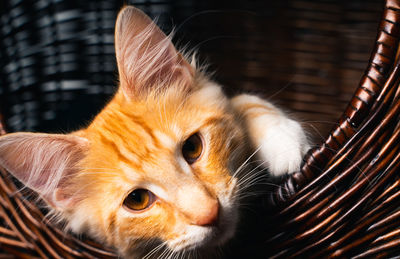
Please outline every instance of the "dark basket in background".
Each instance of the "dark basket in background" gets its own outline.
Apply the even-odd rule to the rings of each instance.
[[[399,168],[398,92],[397,50],[400,34],[399,1],[387,1],[385,9],[383,1],[374,0],[328,1],[321,0],[227,1],[155,1],[138,0],[128,2],[136,5],[152,17],[158,17],[158,24],[167,32],[176,26],[176,41],[178,45],[198,48],[201,60],[210,62],[210,71],[216,70],[215,79],[224,85],[228,95],[243,91],[257,93],[291,111],[305,123],[319,145],[307,155],[302,170],[285,180],[270,196],[269,211],[276,210],[271,218],[266,215],[265,220],[274,223],[259,231],[264,235],[261,245],[266,257],[375,256],[400,256],[400,240],[398,188],[400,181],[395,173]],[[0,113],[7,132],[24,131],[67,132],[87,124],[113,94],[117,85],[113,38],[116,15],[123,1],[95,1],[49,0],[32,1],[10,0],[0,2]],[[0,256],[24,258],[76,258],[111,257],[115,255],[86,239],[80,240],[62,232],[44,219],[42,211],[19,192],[5,171],[0,179]],[[373,50],[376,31],[383,10],[383,14],[376,44]],[[361,83],[355,96],[351,99],[361,77]],[[338,121],[347,104],[347,109]]]
[[[320,142],[332,127],[350,99],[367,63],[376,33],[376,28],[382,8],[382,0],[324,1],[280,1],[187,1],[183,0],[167,1],[142,1],[129,1],[154,18],[158,17],[158,24],[168,33],[174,25],[176,30],[175,42],[180,46],[199,49],[200,60],[211,64],[210,71],[216,71],[215,78],[225,86],[225,90],[231,94],[243,91],[259,93],[288,110],[315,129],[311,129]],[[85,125],[102,107],[116,89],[117,81],[113,41],[115,18],[124,1],[104,1],[9,0],[0,2],[0,68],[0,109],[4,115],[8,131],[70,131]]]

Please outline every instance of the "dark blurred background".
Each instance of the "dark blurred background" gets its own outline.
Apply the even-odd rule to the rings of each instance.
[[[259,94],[289,111],[306,125],[317,141],[325,137],[347,105],[367,64],[375,38],[377,25],[383,6],[383,0],[284,0],[220,1],[204,0],[200,1],[182,0],[139,0],[126,2],[135,5],[153,18],[158,17],[158,23],[167,34],[174,26],[176,30],[175,42],[179,45],[199,49],[200,60],[210,64],[209,71],[215,71],[214,78],[224,85],[227,93],[233,94],[245,91]],[[0,0],[0,111],[3,115],[8,131],[29,131],[68,132],[87,124],[116,90],[117,78],[113,41],[115,18],[124,1],[80,0]]]

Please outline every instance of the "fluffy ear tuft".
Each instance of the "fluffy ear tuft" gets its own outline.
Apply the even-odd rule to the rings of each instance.
[[[173,83],[179,83],[183,87],[187,87],[191,84],[194,73],[194,69],[174,47],[169,37],[166,36],[148,16],[138,9],[131,6],[127,6],[122,9],[117,18],[115,34],[115,48],[121,86],[125,94],[130,97],[137,97],[148,92],[149,89],[161,89],[167,87]]]
[[[71,135],[42,134],[36,133],[14,133],[0,137],[0,166],[7,170],[28,187],[37,192],[53,206],[57,208],[64,209],[69,206],[73,206],[72,195],[61,194],[66,180],[79,171],[78,164],[83,157],[88,144],[86,139]]]

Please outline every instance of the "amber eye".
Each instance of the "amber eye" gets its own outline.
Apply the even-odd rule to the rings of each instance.
[[[201,138],[198,133],[194,133],[196,134],[191,135],[184,143],[182,147],[182,153],[185,160],[190,164],[194,163],[201,156],[203,149],[202,141]]]
[[[124,203],[123,203],[125,207],[134,211],[139,211],[144,210],[151,206],[154,202],[155,198],[154,194],[149,191],[145,189],[137,189],[133,191],[125,198]]]

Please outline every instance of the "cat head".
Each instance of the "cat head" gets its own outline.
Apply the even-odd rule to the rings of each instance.
[[[0,138],[0,164],[27,186],[40,194],[48,203],[54,212],[67,221],[69,227],[76,232],[86,231],[90,235],[118,248],[123,255],[142,256],[152,250],[154,254],[167,250],[178,252],[194,249],[205,249],[225,243],[234,233],[238,218],[237,181],[233,175],[245,158],[244,133],[220,87],[208,79],[191,64],[176,50],[171,41],[144,13],[133,7],[126,7],[119,13],[116,25],[115,44],[120,83],[120,88],[114,97],[87,128],[65,135],[26,133],[9,134]]]

